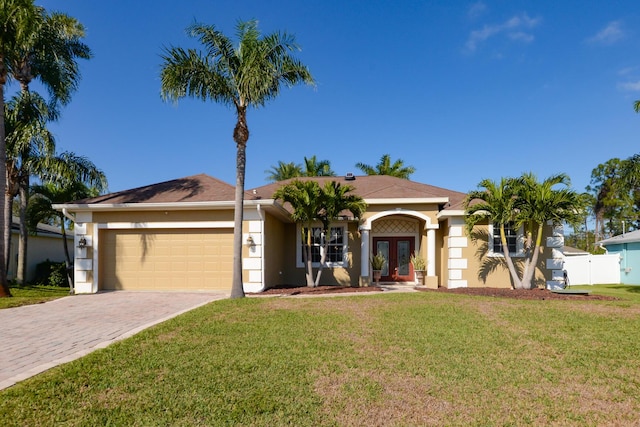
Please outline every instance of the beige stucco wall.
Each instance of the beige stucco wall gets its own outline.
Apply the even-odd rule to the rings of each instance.
[[[285,284],[284,280],[284,275],[285,265],[287,261],[286,255],[287,249],[286,245],[285,224],[278,220],[268,213],[265,213],[265,221],[264,228],[265,232],[264,241],[264,258],[265,256],[264,268],[265,288],[268,288]]]

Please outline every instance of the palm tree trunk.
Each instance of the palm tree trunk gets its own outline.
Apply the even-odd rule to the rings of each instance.
[[[504,226],[504,224],[500,224],[500,234],[505,260],[506,262],[513,281],[512,286],[513,289],[521,289],[522,285],[521,281],[514,266],[513,261],[509,253]]]
[[[19,226],[20,232],[19,236],[18,259],[18,263],[16,277],[17,282],[22,284],[26,283],[27,277],[27,260],[28,234],[26,216],[28,201],[29,176],[25,178],[25,182],[20,182],[19,187],[20,212],[19,213],[20,221]]]
[[[231,298],[241,298],[245,296],[243,285],[242,270],[242,252],[243,244],[242,240],[243,230],[243,214],[245,173],[246,165],[246,143],[248,140],[249,134],[246,122],[246,107],[237,107],[238,120],[234,132],[233,136],[237,146],[236,171],[235,201],[234,206],[234,226],[233,271]]]
[[[533,253],[530,259],[527,260],[527,264],[524,271],[523,276],[522,284],[523,288],[527,289],[531,289],[533,288],[535,272],[542,240],[543,226],[541,223],[538,227],[535,245],[533,249]]]
[[[241,298],[245,296],[243,287],[242,268],[242,252],[243,244],[242,240],[243,230],[243,213],[244,191],[244,185],[246,158],[246,146],[243,144],[237,144],[237,167],[235,193],[234,216],[234,235],[233,274],[231,294],[231,298]]]
[[[7,186],[6,165],[6,143],[5,139],[4,106],[4,86],[6,79],[6,71],[4,67],[0,66],[0,101],[0,196],[2,199],[0,205],[5,208],[0,218],[0,229],[4,233],[2,245],[0,245],[0,297],[10,297],[11,293],[8,285],[6,264],[5,263],[6,255],[9,250],[7,245],[8,239],[6,228],[8,217],[6,207],[6,190]],[[0,58],[0,65],[4,61]],[[10,235],[10,229],[8,234]]]
[[[328,251],[329,244],[328,243],[327,236],[325,236],[325,243],[323,246],[323,252],[321,256],[320,265],[317,272],[316,277],[314,284],[314,288],[315,287],[319,286],[319,284],[324,265],[325,265],[326,259],[326,255]]]

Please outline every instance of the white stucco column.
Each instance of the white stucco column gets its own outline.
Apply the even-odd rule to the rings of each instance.
[[[369,263],[370,245],[369,240],[370,230],[366,228],[360,228],[361,236],[361,272],[360,276],[363,278],[368,278],[369,274]]]
[[[427,232],[427,276],[435,276],[436,248],[436,229],[428,229]]]

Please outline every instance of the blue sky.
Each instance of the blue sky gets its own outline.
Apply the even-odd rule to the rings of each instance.
[[[309,66],[318,86],[285,89],[280,97],[263,108],[248,112],[247,189],[267,184],[265,171],[280,160],[301,163],[306,155],[330,160],[336,173],[358,172],[357,161],[374,165],[385,152],[417,168],[413,180],[464,192],[474,189],[481,179],[515,176],[532,170],[541,179],[558,172],[568,173],[576,190],[584,191],[593,168],[611,158],[625,158],[640,151],[640,116],[633,111],[633,101],[640,98],[640,5],[636,1],[492,1],[330,0],[292,1],[239,0],[139,0],[133,1],[39,0],[36,4],[72,15],[83,23],[95,58],[81,63],[82,82],[58,123],[51,125],[59,148],[90,157],[107,175],[112,192],[204,172],[230,183],[235,181],[234,111],[211,102],[184,99],[176,105],[161,101],[159,80],[162,46],[197,47],[196,42],[185,35],[185,28],[195,21],[214,25],[232,37],[237,20],[258,19],[263,33],[282,29],[294,34],[303,49],[297,57]]]

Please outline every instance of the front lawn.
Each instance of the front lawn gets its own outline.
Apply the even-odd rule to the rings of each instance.
[[[20,383],[0,393],[0,426],[42,425],[117,425],[138,426],[161,425],[339,426],[362,425],[637,425],[640,413],[640,301],[633,299],[614,301],[530,301],[424,292],[420,293],[324,298],[251,298],[215,302],[140,333],[134,337]]]
[[[14,286],[10,287],[12,297],[6,298],[0,298],[0,309],[22,306],[23,305],[36,304],[45,302],[65,296],[69,296],[69,288],[52,286]]]

